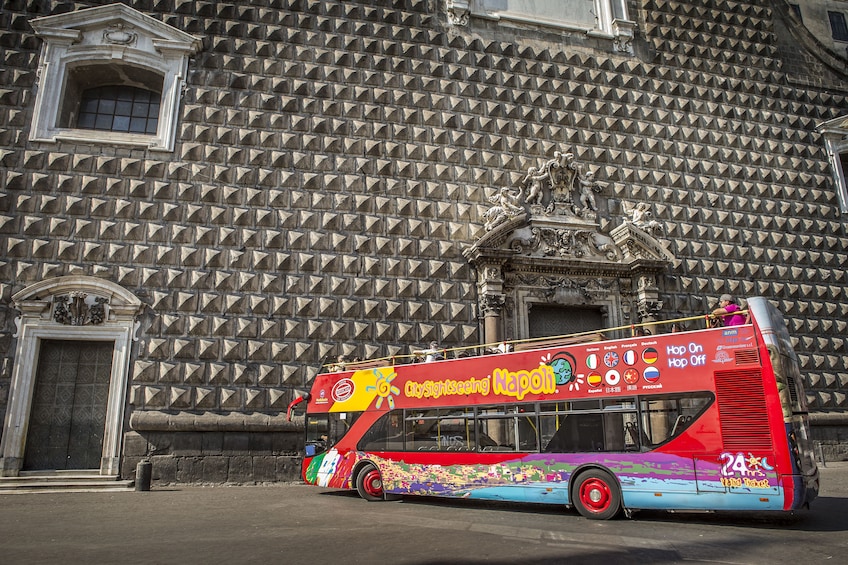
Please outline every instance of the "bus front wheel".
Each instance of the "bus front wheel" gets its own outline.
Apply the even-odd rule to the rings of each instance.
[[[358,473],[356,481],[356,487],[359,494],[362,498],[368,501],[380,501],[384,500],[384,496],[382,479],[379,471],[374,465],[368,464]]]
[[[581,473],[574,482],[574,492],[572,496],[572,502],[580,514],[587,518],[592,519],[604,520],[612,518],[621,510],[621,495],[617,484],[611,475],[607,472],[595,469]]]

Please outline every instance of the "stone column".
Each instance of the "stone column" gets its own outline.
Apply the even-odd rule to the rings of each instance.
[[[656,322],[663,305],[662,301],[658,300],[659,296],[659,291],[656,284],[656,276],[652,274],[640,274],[637,279],[638,285],[636,292],[636,307],[640,323],[645,323]],[[645,326],[650,330],[652,334],[656,334],[658,330],[656,325]]]
[[[504,340],[504,328],[501,316],[506,300],[504,292],[504,267],[517,253],[511,249],[502,249],[495,247],[475,247],[463,252],[471,265],[477,270],[477,282],[479,315],[483,322],[483,330],[482,343],[499,343]]]
[[[501,312],[505,302],[503,291],[504,281],[502,271],[502,264],[498,262],[491,262],[478,270],[479,309],[480,315],[483,319],[483,328],[484,332],[483,343],[496,343],[503,340]]]
[[[486,294],[480,296],[480,311],[484,321],[483,327],[484,331],[483,339],[484,343],[495,343],[503,340],[502,322],[500,314],[505,302],[505,297],[501,294]]]

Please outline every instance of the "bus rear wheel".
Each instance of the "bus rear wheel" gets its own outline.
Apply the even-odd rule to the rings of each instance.
[[[572,502],[580,514],[589,519],[605,520],[612,518],[618,514],[621,508],[621,495],[617,484],[611,475],[604,471],[595,469],[583,472],[576,479],[574,483],[574,492],[572,496]]]
[[[380,501],[384,500],[383,483],[379,470],[372,464],[368,464],[358,473],[356,481],[356,487],[359,495],[364,499],[368,501]]]

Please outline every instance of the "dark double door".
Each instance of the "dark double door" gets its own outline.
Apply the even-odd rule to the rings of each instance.
[[[596,307],[577,307],[550,305],[534,305],[529,312],[529,338],[537,338],[570,334],[596,330],[604,328],[604,320],[600,309]]]
[[[85,341],[41,340],[33,399],[26,440],[23,470],[100,469],[102,450],[113,356],[114,341]]]

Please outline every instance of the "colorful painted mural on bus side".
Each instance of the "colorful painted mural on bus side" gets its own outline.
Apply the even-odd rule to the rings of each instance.
[[[396,460],[356,451],[341,452],[331,450],[315,457],[308,467],[305,478],[309,483],[332,488],[352,488],[352,474],[357,462],[367,459],[380,469],[384,492],[392,494],[435,496],[545,503],[567,503],[569,483],[574,474],[591,467],[608,470],[617,478],[625,505],[640,508],[667,508],[670,503],[677,508],[705,508],[715,504],[718,496],[723,497],[722,507],[730,509],[782,509],[783,489],[767,455],[725,452],[714,461],[696,460],[671,454],[645,453],[630,458],[625,454],[551,454],[541,453],[500,455],[489,464],[438,464],[439,455],[422,456],[412,453]],[[750,497],[758,499],[756,505],[752,505]],[[742,495],[738,497],[727,497],[727,493]]]

